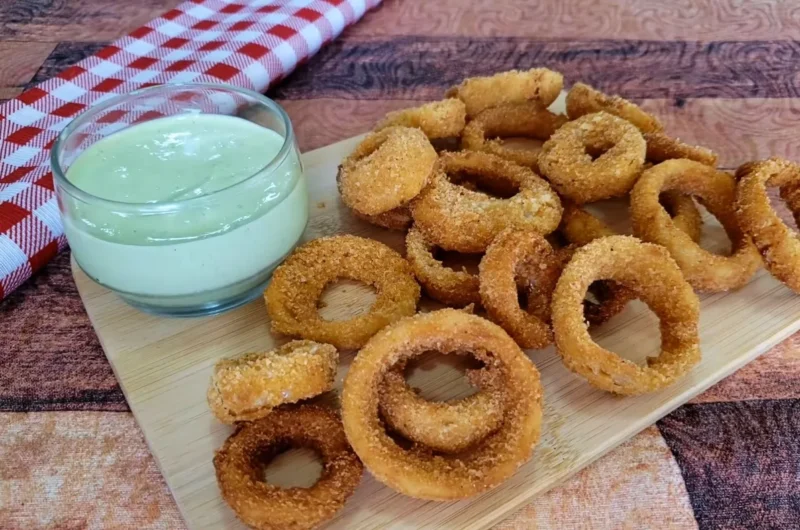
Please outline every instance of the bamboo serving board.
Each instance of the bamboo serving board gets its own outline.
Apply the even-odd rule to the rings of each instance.
[[[503,485],[470,500],[442,503],[420,501],[403,496],[377,482],[368,473],[344,509],[326,528],[344,529],[411,528],[483,529],[491,526],[540,493],[550,489],[663,416],[800,329],[800,299],[762,270],[747,286],[736,292],[703,296],[701,318],[702,362],[672,387],[650,395],[622,398],[596,390],[564,368],[552,348],[528,353],[541,372],[545,393],[543,436],[531,460]],[[286,339],[272,336],[262,299],[221,316],[192,319],[163,319],[138,312],[86,276],[73,262],[74,277],[90,318],[134,414],[190,529],[244,528],[219,496],[212,463],[214,453],[232,430],[214,419],[206,403],[206,392],[213,365],[218,359],[271,348]],[[402,252],[403,236],[355,220],[339,201],[335,181],[337,166],[360,139],[354,138],[303,155],[311,196],[311,217],[304,239],[348,232],[381,240]],[[638,361],[658,352],[659,334],[657,321],[644,305],[635,300],[620,314],[591,334],[602,345]],[[453,398],[463,392],[461,374],[446,363],[432,357],[412,374],[409,381],[430,398]],[[342,317],[365,309],[371,295],[353,285],[340,285],[325,295],[324,317]],[[294,482],[310,482],[319,467],[295,454],[281,459],[281,469],[269,471],[270,476],[293,475]],[[727,243],[724,233],[713,220],[706,220],[704,247],[723,250]],[[601,212],[610,223],[625,231],[626,205],[614,202]],[[338,390],[354,354],[344,351],[336,385]]]

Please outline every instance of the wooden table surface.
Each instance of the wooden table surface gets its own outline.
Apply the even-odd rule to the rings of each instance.
[[[662,117],[669,133],[718,151],[722,167],[733,168],[747,160],[775,155],[800,160],[800,42],[800,3],[771,1],[552,0],[462,1],[387,0],[269,93],[290,112],[302,150],[313,149],[365,131],[386,111],[441,97],[444,89],[464,77],[513,68],[545,65],[562,71],[569,83],[580,80],[636,100]],[[66,252],[0,305],[0,529],[154,528],[179,529],[184,526],[128,408],[77,296]],[[796,335],[499,525],[504,528],[800,528],[800,336]],[[4,0],[0,1],[0,100],[11,98],[178,3],[171,0]]]

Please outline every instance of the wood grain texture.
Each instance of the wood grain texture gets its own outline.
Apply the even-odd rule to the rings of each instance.
[[[800,299],[762,270],[748,285],[737,292],[702,296],[701,326],[702,362],[673,386],[655,394],[623,399],[595,390],[564,368],[552,348],[528,353],[541,371],[545,392],[545,421],[543,437],[533,457],[505,484],[472,500],[453,503],[433,503],[405,499],[367,476],[344,510],[331,524],[331,528],[388,528],[432,526],[463,529],[487,528],[538,494],[556,485],[600,456],[796,331],[800,325]],[[187,320],[161,319],[139,313],[87,278],[77,267],[74,275],[90,317],[129,402],[190,528],[241,528],[221,501],[214,478],[210,457],[231,430],[213,419],[204,400],[212,366],[220,358],[271,347],[280,339],[270,336],[262,300],[218,317]],[[337,198],[335,179],[338,162],[356,145],[358,138],[303,155],[313,205],[323,203],[324,207],[313,208],[305,239],[345,232],[371,236],[400,249],[403,237],[355,220]],[[659,350],[654,318],[637,302],[592,334],[604,347],[643,358]],[[420,387],[443,388],[458,376],[432,365]],[[725,243],[720,228],[710,219],[706,220],[715,246]],[[615,208],[606,219],[616,226],[627,219],[626,208]],[[343,354],[337,382],[340,386],[353,354]]]
[[[528,0],[475,0],[468,2],[461,0],[418,1],[400,0],[385,0],[382,7],[366,16],[364,22],[354,27],[349,34],[363,36],[418,35],[477,36],[518,36],[538,39],[571,40],[612,37],[622,39],[672,40],[695,40],[701,37],[708,40],[793,38],[800,34],[800,4],[788,1],[762,0],[747,1],[729,0],[681,0],[664,2],[660,0],[580,0],[568,1],[552,0],[532,2]]]
[[[63,40],[104,41],[115,39],[147,22],[180,3],[180,0],[138,0],[131,2],[112,0],[3,0],[0,4],[0,40],[18,40],[42,42],[57,42]]]
[[[66,68],[94,54],[104,47],[108,44],[104,42],[95,43],[91,42],[60,42],[54,47],[49,55],[44,59],[33,77],[28,84],[27,88],[44,81],[56,75]]]
[[[299,99],[326,97],[362,99],[436,99],[449,87],[467,77],[492,74],[499,71],[545,66],[563,72],[567,86],[580,80],[600,89],[635,99],[648,98],[779,98],[800,96],[800,41],[693,41],[605,40],[544,41],[537,39],[506,37],[479,38],[473,37],[415,37],[403,36],[394,38],[342,39],[333,42],[270,93],[276,98]]]
[[[45,60],[56,45],[49,43],[0,42],[0,99],[9,99],[19,94],[27,83],[31,81],[38,68]]]

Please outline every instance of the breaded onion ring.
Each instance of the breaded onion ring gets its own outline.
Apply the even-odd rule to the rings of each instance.
[[[585,115],[602,111],[609,113],[624,119],[636,126],[643,133],[663,131],[663,126],[656,117],[644,111],[637,105],[618,96],[609,96],[583,83],[575,83],[566,96],[566,106],[567,114],[571,120],[581,117]]]
[[[527,101],[534,101],[544,108],[548,107],[559,95],[563,86],[563,77],[561,73],[544,68],[536,68],[526,71],[513,70],[496,74],[492,76],[467,78],[459,85],[452,87],[444,95],[449,98],[456,97],[465,103],[468,117],[474,117],[485,109],[511,103],[519,103]]]
[[[467,377],[480,391],[465,398],[443,402],[429,401],[417,394],[406,382],[404,372],[405,363],[401,362],[386,373],[380,389],[380,412],[389,427],[409,440],[423,445],[434,450],[449,453],[455,453],[470,447],[498,429],[503,422],[505,403],[505,385],[500,371],[485,368],[467,371]]]
[[[549,314],[550,296],[558,279],[561,265],[552,248],[545,238],[533,231],[506,230],[497,236],[488,248],[480,264],[479,271],[481,301],[491,319],[505,329],[522,348],[542,349],[552,342],[552,334],[549,323]],[[525,273],[529,269],[535,269],[535,281],[530,283],[541,296],[537,298],[537,304],[532,304],[537,310],[537,315],[520,308],[518,294],[518,279],[529,280],[534,280],[530,274]]]
[[[484,251],[495,236],[505,228],[531,229],[543,234],[551,233],[558,226],[562,210],[558,196],[546,182],[529,169],[487,153],[471,151],[454,153],[443,153],[440,157],[440,171],[434,177],[432,181],[412,203],[412,213],[416,226],[429,241],[444,249],[467,253],[476,253]],[[519,190],[516,194],[507,199],[492,197],[480,192],[470,190],[449,180],[448,175],[457,181],[462,173],[474,175],[481,181],[496,181]]]
[[[440,101],[435,101],[418,107],[389,112],[375,127],[376,131],[392,126],[419,128],[430,139],[459,137],[466,124],[466,108],[463,102],[458,99],[450,98]]]
[[[455,309],[444,309],[401,320],[376,334],[356,356],[346,376],[342,396],[343,421],[348,440],[365,465],[378,480],[398,491],[411,497],[434,500],[451,500],[469,497],[499,485],[513,474],[517,468],[529,459],[533,448],[539,440],[542,416],[542,390],[538,371],[513,340],[498,326],[482,318]],[[430,349],[442,353],[469,352],[491,369],[500,370],[505,381],[506,397],[504,420],[498,430],[483,439],[467,451],[451,455],[434,454],[420,449],[404,450],[386,433],[379,416],[379,387],[390,368],[402,360],[417,356]]]
[[[524,137],[544,141],[550,138],[555,131],[567,121],[566,116],[554,114],[534,101],[504,105],[487,109],[478,114],[465,128],[462,135],[463,149],[488,152],[538,171],[538,152],[528,149],[516,149],[505,146],[501,139],[511,137]]]
[[[605,112],[588,114],[566,124],[557,130],[550,139],[545,142],[539,156],[539,169],[560,194],[578,203],[586,203],[627,194],[641,173],[645,158],[646,144],[640,132],[627,121]],[[590,153],[599,155],[595,160]]]
[[[362,220],[377,226],[397,231],[405,231],[412,224],[413,220],[409,209],[407,205],[404,205],[377,215],[365,215],[355,210],[351,210],[354,216]]]
[[[775,157],[765,160],[746,164],[737,171],[739,178],[736,195],[736,213],[740,227],[754,242],[762,256],[767,270],[796,293],[800,293],[800,242],[795,231],[783,222],[772,207],[767,192],[767,187],[778,187],[788,206],[796,218],[799,211],[796,192],[800,183],[800,165],[780,158]]]
[[[335,347],[311,341],[292,341],[272,351],[261,353],[250,353],[240,357],[221,360],[215,366],[207,396],[210,409],[220,421],[230,424],[239,421],[250,421],[269,415],[273,408],[283,404],[293,403],[316,396],[331,389],[337,371],[339,355]]]
[[[737,222],[734,203],[737,185],[731,175],[694,161],[686,160],[667,160],[644,172],[631,193],[631,218],[634,234],[644,240],[665,246],[682,270],[687,281],[698,291],[717,292],[740,288],[748,282],[761,264],[758,252],[749,237],[742,232]],[[732,255],[726,256],[713,254],[703,249],[692,240],[690,236],[675,227],[669,214],[658,202],[659,195],[666,190],[673,190],[696,197],[721,223],[732,243]]]
[[[556,348],[568,369],[584,377],[593,385],[604,390],[620,394],[638,394],[655,391],[667,386],[683,375],[700,360],[698,325],[699,317],[699,300],[664,247],[642,242],[630,236],[611,236],[595,240],[577,250],[561,275],[553,297],[552,316]],[[656,358],[648,358],[647,366],[641,366],[599,346],[590,336],[584,317],[583,301],[588,287],[595,281],[600,279],[617,281],[633,291],[660,318],[661,352]]]
[[[341,164],[337,178],[338,186],[343,201],[348,207],[365,215],[378,215],[403,205],[416,196],[425,185],[429,182],[437,160],[436,152],[423,132],[418,129],[403,127],[389,127],[367,136]]]
[[[718,156],[709,149],[701,146],[693,146],[659,132],[655,133],[645,133],[644,137],[647,146],[646,157],[648,161],[656,163],[671,159],[686,159],[693,160],[712,167],[716,167]]]
[[[245,524],[257,530],[310,530],[331,518],[340,510],[359,484],[363,471],[363,466],[348,444],[340,419],[332,410],[306,405],[295,408],[276,410],[266,418],[250,423],[240,424],[239,428],[216,453],[213,461],[220,490],[223,498]],[[308,488],[282,488],[263,481],[263,466],[287,448],[310,448],[320,455],[323,469],[320,477],[314,485]]]
[[[464,270],[456,271],[437,260],[433,253],[435,246],[427,240],[419,230],[412,228],[406,235],[406,256],[412,268],[417,279],[423,287],[427,295],[443,304],[458,306],[465,306],[471,303],[480,303],[480,297],[478,292],[479,284],[478,277]]]
[[[359,348],[380,329],[404,316],[414,314],[420,295],[420,288],[414,279],[410,265],[396,252],[380,242],[351,235],[340,235],[313,240],[296,249],[275,271],[265,294],[268,312],[272,322],[272,331],[327,343],[342,349]],[[348,320],[328,321],[321,318],[316,305],[326,286],[339,279],[348,279],[362,282],[375,288],[378,296],[367,313]]]

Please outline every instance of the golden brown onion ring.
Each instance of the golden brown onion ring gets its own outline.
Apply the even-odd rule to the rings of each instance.
[[[580,204],[613,197],[623,196],[628,193],[641,173],[645,159],[646,144],[640,132],[627,121],[605,112],[585,115],[562,126],[545,143],[539,155],[539,167],[541,172],[562,196]]]
[[[495,236],[505,228],[531,229],[543,234],[551,233],[559,225],[562,209],[558,196],[546,182],[529,169],[488,153],[466,151],[455,153],[443,153],[440,157],[440,171],[412,204],[412,213],[416,226],[429,241],[444,249],[467,253],[478,253],[484,251]],[[456,181],[464,173],[479,177],[479,181],[495,181],[518,190],[511,198],[499,198],[465,188],[450,180],[449,175]]]
[[[276,269],[265,293],[266,304],[274,332],[332,344],[341,349],[359,348],[378,330],[402,317],[414,314],[420,295],[420,288],[414,279],[410,264],[396,252],[380,242],[351,235],[339,235],[312,240],[298,248]],[[377,289],[377,297],[367,313],[348,320],[330,321],[322,319],[318,311],[318,302],[326,286],[339,279],[348,279],[362,282]]]
[[[634,234],[644,240],[665,246],[680,267],[689,283],[698,291],[717,292],[740,288],[747,283],[762,263],[757,249],[739,227],[736,217],[734,202],[736,193],[736,182],[731,175],[691,160],[667,160],[644,172],[631,193],[631,218]],[[671,190],[696,197],[721,223],[732,243],[732,252],[730,256],[717,255],[704,250],[684,232],[676,228],[669,214],[658,201],[660,193]]]
[[[239,428],[216,453],[213,461],[222,497],[235,512],[239,519],[252,528],[260,530],[309,530],[317,527],[340,511],[359,483],[363,472],[363,466],[347,442],[340,419],[332,410],[306,405],[295,408],[276,410],[267,417],[254,422],[240,424]],[[321,456],[323,470],[320,477],[314,485],[308,488],[282,488],[263,481],[264,464],[288,448],[310,448]]]
[[[561,275],[553,297],[552,316],[556,348],[568,369],[584,377],[593,385],[604,390],[620,394],[639,394],[658,390],[671,384],[700,361],[698,325],[699,317],[699,300],[665,247],[642,242],[630,236],[611,236],[595,240],[577,250]],[[599,279],[617,281],[633,291],[660,318],[661,350],[659,356],[649,358],[646,366],[641,366],[599,346],[590,336],[584,317],[583,301],[589,286]]]
[[[567,121],[566,116],[554,114],[534,101],[504,105],[487,109],[478,114],[465,128],[462,135],[462,147],[468,150],[485,151],[538,171],[538,152],[531,149],[517,149],[504,145],[502,138],[521,137],[544,141],[550,138],[555,131]]]
[[[465,398],[443,402],[428,401],[411,389],[405,380],[404,369],[405,362],[401,362],[386,373],[380,389],[380,412],[389,427],[409,440],[423,445],[434,450],[449,453],[457,453],[475,444],[499,428],[504,419],[505,399],[505,385],[500,371],[484,368],[467,371],[467,377],[480,391]]]
[[[464,270],[455,270],[446,266],[434,256],[435,245],[426,240],[422,233],[414,227],[406,235],[406,255],[417,279],[430,297],[444,304],[456,306],[465,306],[472,303],[480,303],[479,286],[478,277]]]
[[[759,251],[769,272],[795,292],[800,294],[800,244],[796,232],[783,222],[772,207],[767,192],[767,187],[778,187],[796,218],[799,212],[797,190],[800,183],[800,165],[780,158],[776,157],[761,161],[749,163],[739,168],[736,174],[739,178],[736,194],[736,213],[740,227],[753,240]]]
[[[482,303],[491,319],[505,329],[522,348],[541,349],[552,342],[552,334],[549,323],[550,296],[558,279],[562,264],[545,238],[533,231],[506,230],[497,236],[487,250],[480,264],[480,294]],[[535,288],[535,292],[541,295],[534,304],[529,300],[528,308],[536,310],[535,314],[520,307],[518,295],[519,280],[530,281],[530,285],[523,284],[523,289]]]
[[[376,131],[392,126],[398,126],[416,128],[420,129],[429,139],[459,137],[466,124],[466,108],[463,102],[457,99],[450,98],[440,101],[436,101],[417,107],[390,112],[374,127]]]
[[[406,204],[383,213],[375,215],[366,215],[352,209],[352,212],[355,217],[374,225],[397,231],[406,231],[413,221],[409,208]]]
[[[331,389],[337,370],[339,356],[335,346],[309,341],[292,341],[274,350],[260,353],[250,353],[236,358],[220,360],[215,366],[207,396],[210,409],[220,421],[230,424],[239,421],[251,421],[268,415],[277,406],[296,402],[313,397]]]
[[[634,125],[643,133],[654,132],[659,132],[663,130],[663,126],[656,117],[644,111],[633,103],[618,96],[609,96],[583,83],[575,83],[566,96],[566,106],[567,114],[572,121],[585,115],[602,111],[615,115],[628,121]]]
[[[470,118],[477,116],[483,110],[501,105],[531,101],[538,103],[541,107],[546,108],[557,98],[563,88],[563,77],[560,73],[544,68],[536,68],[526,71],[513,70],[496,74],[492,76],[467,78],[459,85],[453,87],[446,92],[445,96],[449,98],[456,97],[465,103],[467,114]]]
[[[389,127],[377,132],[369,134],[341,164],[337,178],[338,187],[344,203],[350,208],[368,216],[374,216],[387,212],[403,205],[419,194],[420,190],[429,182],[437,161],[436,152],[423,132],[418,129],[403,127]]]
[[[540,436],[542,413],[542,390],[538,371],[517,345],[501,328],[482,318],[455,309],[445,309],[401,320],[376,334],[356,356],[346,376],[342,397],[343,422],[348,439],[365,465],[379,481],[408,496],[433,500],[450,500],[467,498],[499,485],[513,474],[529,457]],[[431,350],[443,353],[469,352],[490,368],[500,370],[505,381],[507,393],[504,420],[500,428],[464,452],[451,455],[434,454],[420,449],[404,450],[386,433],[379,416],[379,388],[387,372],[399,362]]]

